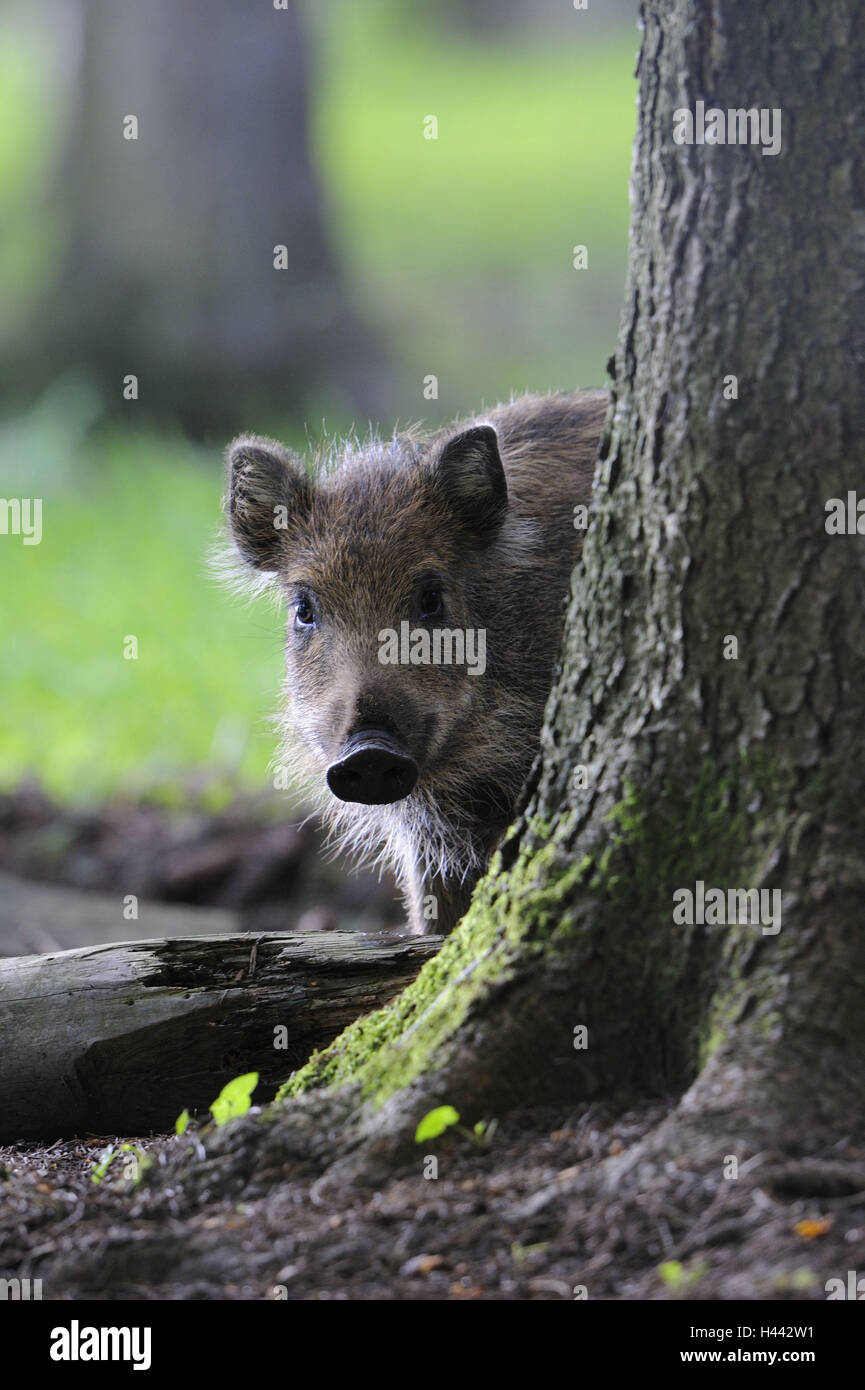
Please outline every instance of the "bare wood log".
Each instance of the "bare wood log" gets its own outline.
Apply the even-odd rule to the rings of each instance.
[[[254,1101],[271,1099],[280,1083],[317,1048],[327,1045],[350,1021],[384,1003],[407,985],[441,944],[441,938],[406,938],[335,932],[191,937],[126,943],[0,960],[0,1142],[63,1137],[86,1133],[139,1135],[169,1129],[182,1109],[205,1112],[226,1081],[243,1072],[258,1071],[261,1079]]]

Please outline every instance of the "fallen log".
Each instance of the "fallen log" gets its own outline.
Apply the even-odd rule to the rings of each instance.
[[[243,1072],[258,1071],[261,1079],[253,1101],[271,1100],[279,1084],[317,1048],[325,1046],[352,1020],[386,1002],[410,982],[441,944],[441,938],[409,938],[346,932],[202,936],[142,941],[0,960],[0,1143],[88,1134],[141,1136],[170,1129],[181,1110],[205,1113],[225,1083]]]

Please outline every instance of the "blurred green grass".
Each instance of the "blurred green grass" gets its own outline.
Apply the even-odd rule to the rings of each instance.
[[[38,777],[53,793],[78,800],[118,790],[190,795],[190,769],[207,769],[206,779],[193,790],[206,801],[221,802],[236,788],[263,780],[274,739],[266,718],[273,711],[281,673],[280,620],[272,605],[260,599],[251,606],[224,591],[209,571],[208,559],[218,528],[221,476],[185,443],[142,435],[117,435],[91,447],[70,478],[53,478],[43,493],[43,538],[40,546],[25,546],[19,537],[3,537],[0,558],[4,602],[0,611],[0,682],[5,696],[0,748],[0,784],[11,785],[23,774]],[[138,659],[123,659],[128,636],[138,639]]]
[[[395,364],[401,418],[446,419],[526,389],[547,390],[600,382],[615,338],[626,250],[628,169],[635,117],[633,67],[636,38],[558,51],[488,41],[450,44],[441,33],[397,23],[395,6],[337,4],[335,22],[318,29],[313,140],[328,191],[333,234],[360,298],[388,338]],[[264,785],[275,739],[267,721],[276,706],[281,666],[281,619],[266,601],[248,606],[217,586],[206,561],[219,525],[221,461],[169,436],[91,430],[98,408],[81,384],[62,383],[28,417],[0,425],[0,495],[44,497],[44,540],[37,548],[0,536],[0,663],[4,712],[0,733],[0,786],[34,775],[60,797],[80,801],[122,790],[183,800],[192,786],[217,805],[237,788]],[[49,131],[48,96],[31,48],[14,49],[8,38],[0,47],[0,214],[8,213],[0,240],[0,274],[23,304],[56,231],[39,212],[42,182],[60,131]],[[572,270],[569,250],[576,241],[589,245],[591,274]],[[428,371],[440,376],[441,400],[423,402],[420,381]],[[430,113],[439,119],[439,140],[423,141],[421,122]],[[125,636],[138,637],[139,659],[123,660]],[[265,420],[258,427],[292,441],[290,428]]]

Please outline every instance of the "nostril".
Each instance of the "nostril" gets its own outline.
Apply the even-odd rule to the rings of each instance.
[[[334,795],[343,800],[372,805],[388,804],[403,799],[411,793],[417,781],[418,769],[416,762],[400,748],[396,746],[393,737],[383,732],[377,735],[365,732],[352,738],[346,747],[343,758],[327,770],[327,784]]]

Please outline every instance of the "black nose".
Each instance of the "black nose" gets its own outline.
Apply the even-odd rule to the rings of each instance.
[[[349,739],[339,760],[330,766],[326,775],[329,789],[341,800],[373,805],[392,803],[409,795],[417,782],[418,768],[414,760],[408,756],[392,736],[380,730],[364,730]]]

